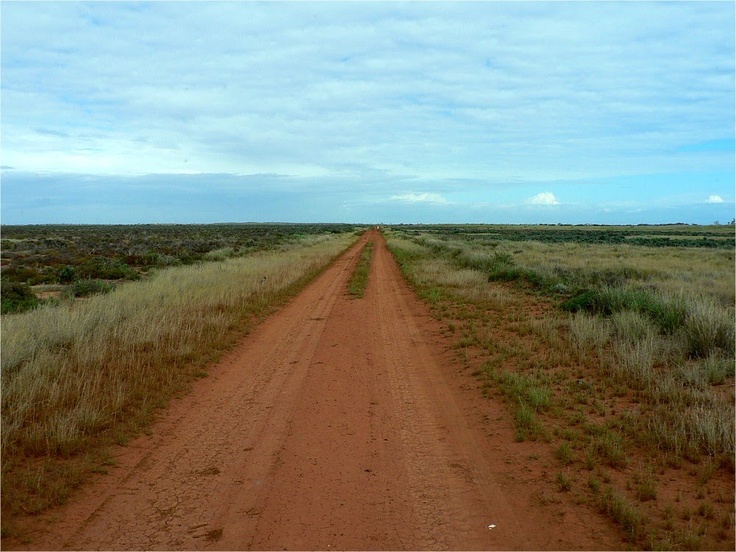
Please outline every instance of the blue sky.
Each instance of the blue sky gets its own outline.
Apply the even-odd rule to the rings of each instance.
[[[2,224],[268,221],[390,223],[710,223],[734,218],[734,50],[734,2],[346,2],[261,3],[189,2],[5,2],[1,2],[1,210]]]

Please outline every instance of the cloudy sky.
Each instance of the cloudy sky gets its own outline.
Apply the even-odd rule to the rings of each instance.
[[[734,2],[346,2],[152,2],[4,2],[0,3],[1,52],[2,224],[270,221],[342,222],[645,223],[730,221],[734,215],[734,27]]]

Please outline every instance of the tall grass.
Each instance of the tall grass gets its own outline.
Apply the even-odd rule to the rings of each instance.
[[[202,366],[230,344],[239,330],[244,330],[253,318],[264,314],[313,277],[350,244],[354,236],[342,235],[320,241],[309,247],[295,245],[220,262],[167,269],[142,282],[121,285],[108,295],[91,297],[83,302],[43,307],[33,311],[3,318],[2,345],[2,419],[3,507],[10,511],[36,511],[66,495],[64,485],[46,481],[40,486],[21,478],[27,458],[75,458],[120,436],[148,419],[150,413],[202,372]],[[44,467],[37,479],[54,478],[53,462]],[[38,498],[45,488],[63,489],[53,496]]]

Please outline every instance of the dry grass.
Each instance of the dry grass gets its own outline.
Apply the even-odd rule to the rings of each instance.
[[[545,244],[537,242],[524,242],[521,247],[516,243],[500,244],[497,250],[513,252],[517,264],[553,271],[560,268],[566,271],[579,271],[591,273],[604,273],[613,269],[620,273],[636,274],[637,280],[656,285],[662,292],[696,295],[704,293],[715,298],[720,304],[734,305],[736,288],[733,251],[695,248],[655,248],[629,245],[587,244],[574,243],[556,244]]]
[[[387,238],[410,283],[429,302],[437,319],[450,319],[460,357],[483,381],[483,392],[507,397],[518,440],[549,437],[550,451],[572,475],[579,469],[595,473],[578,479],[594,481],[582,490],[573,477],[558,478],[558,487],[592,494],[591,504],[620,524],[628,540],[638,547],[658,548],[700,546],[733,547],[734,536],[718,528],[714,519],[733,517],[734,427],[734,251],[691,248],[657,248],[623,245],[554,244],[458,238],[459,232],[408,235],[394,229]],[[692,527],[675,530],[659,504],[660,497],[675,493],[674,487],[694,512],[705,493],[720,491],[730,495]],[[554,307],[579,290],[590,290],[593,308],[566,315]],[[539,374],[545,374],[543,410],[534,407],[530,381],[539,387]],[[622,476],[637,465],[649,466],[632,479]],[[706,482],[699,474],[698,465],[711,466]]]
[[[2,346],[2,410],[3,512],[23,512],[32,513],[63,500],[80,477],[94,452],[107,443],[124,441],[127,435],[149,421],[152,412],[203,372],[204,365],[218,356],[257,317],[262,316],[313,277],[347,247],[354,236],[311,239],[312,245],[294,244],[267,252],[200,265],[167,269],[142,282],[123,285],[108,295],[92,297],[81,302],[49,306],[23,314],[3,317]],[[68,459],[66,471],[57,469],[59,459]]]

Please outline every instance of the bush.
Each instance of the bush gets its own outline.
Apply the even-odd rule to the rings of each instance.
[[[64,284],[69,284],[75,281],[78,277],[75,270],[70,266],[66,266],[59,272],[59,283]]]
[[[88,279],[84,280],[78,280],[64,290],[64,295],[68,297],[86,297],[92,295],[109,293],[114,289],[114,285],[105,281],[93,279]]]
[[[0,285],[1,287],[1,310],[2,314],[18,313],[32,309],[36,307],[40,304],[39,300],[27,284],[2,280]]]
[[[139,274],[132,268],[126,264],[120,261],[103,257],[94,257],[81,264],[78,269],[79,275],[84,278],[91,279],[96,279],[117,280],[121,279],[130,280],[136,280],[140,278]]]
[[[564,302],[559,306],[564,310],[571,312],[577,312],[581,311],[608,316],[625,311],[629,311],[647,316],[665,333],[671,334],[683,326],[687,317],[687,306],[683,298],[664,298],[646,290],[615,287],[604,287],[598,290],[585,290]]]

